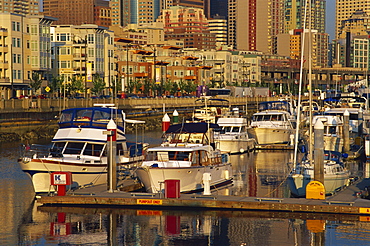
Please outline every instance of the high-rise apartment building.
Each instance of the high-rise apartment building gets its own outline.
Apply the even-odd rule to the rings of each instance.
[[[356,10],[347,20],[343,20],[341,25],[339,29],[337,30],[339,31],[338,36],[339,39],[345,39],[348,32],[355,36],[364,35],[369,35],[370,33],[370,28],[369,30],[370,24],[370,15],[369,15],[365,12],[361,10]]]
[[[100,0],[43,0],[43,14],[47,16],[51,16],[59,19],[53,24],[62,25],[71,25],[94,24],[101,25],[106,27],[111,25],[112,19],[111,15],[112,15],[110,6],[106,1]]]
[[[194,8],[190,8],[178,6],[174,6],[162,11],[162,15],[157,19],[163,23],[164,27],[165,40],[175,39],[184,41],[184,48],[195,48],[208,50],[215,49],[215,35],[210,32],[207,19],[204,14],[202,9]]]
[[[336,0],[336,28],[335,35],[338,40],[339,37],[341,32],[341,28],[343,21],[345,21],[350,18],[353,14],[355,11],[360,10],[364,11],[367,15],[370,15],[370,1],[366,0]]]
[[[40,10],[39,1],[37,0],[0,0],[0,13],[13,13],[23,15],[38,15]]]
[[[227,21],[224,17],[214,16],[215,17],[208,20],[208,21],[210,33],[214,34],[216,39],[216,45],[217,47],[226,46],[227,44]]]
[[[187,7],[198,8],[203,9],[204,13],[204,14],[208,19],[210,16],[210,0],[172,0],[172,6],[182,6]],[[171,6],[166,6],[169,7]],[[164,7],[163,9],[165,9]]]
[[[320,33],[325,33],[325,19],[326,0],[315,0],[311,1],[311,15],[309,11],[309,7],[307,4],[307,0],[286,0],[284,7],[285,14],[284,27],[285,33],[287,33],[291,30],[298,29],[302,29],[304,28],[309,29],[311,23],[311,29],[316,30]]]

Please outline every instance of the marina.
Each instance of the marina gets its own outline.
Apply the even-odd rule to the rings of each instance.
[[[208,198],[203,198],[202,193],[194,194],[181,194],[180,199],[165,199],[169,201],[183,199],[198,202],[214,202],[214,197],[224,197],[225,195],[254,203],[257,208],[260,203],[270,207],[268,210],[227,209],[192,207],[183,207],[143,205],[126,206],[122,205],[83,205],[43,204],[39,198],[34,203],[29,203],[32,185],[29,179],[19,168],[17,170],[18,144],[10,148],[4,145],[0,152],[2,163],[0,174],[8,179],[2,179],[3,196],[0,201],[7,212],[3,212],[3,218],[14,218],[1,231],[9,236],[2,240],[2,245],[39,244],[54,245],[58,243],[81,244],[81,242],[93,244],[111,244],[142,245],[164,245],[192,244],[194,240],[205,245],[242,245],[243,243],[251,245],[291,245],[295,243],[309,246],[313,235],[319,236],[332,243],[324,245],[341,245],[345,242],[355,244],[365,243],[370,236],[369,219],[367,214],[306,212],[276,211],[272,207],[281,206],[290,201],[297,203],[299,199],[290,198],[285,180],[289,170],[286,164],[291,158],[291,151],[259,151],[230,156],[233,167],[233,186],[215,190]],[[338,211],[342,207],[351,207],[350,203],[355,201],[354,206],[360,201],[368,201],[351,195],[363,189],[365,184],[360,182],[348,187],[345,191],[351,194],[339,193],[335,196],[326,198],[331,204],[321,200],[322,205],[329,206]],[[81,197],[110,201],[109,196],[117,196],[116,192],[108,195],[106,184],[78,190],[73,194],[68,194],[70,199]],[[128,189],[118,193],[130,199],[158,200],[157,196],[140,196],[143,192],[137,191],[138,183],[124,183]],[[156,140],[163,134],[159,131],[146,133],[146,141],[154,145],[160,143]],[[349,163],[349,167],[355,173],[366,175],[367,167],[360,171],[357,163]],[[346,198],[347,204],[337,204],[343,194]],[[127,139],[132,141],[136,137],[128,134]],[[307,208],[304,203],[296,207]],[[60,199],[57,197],[44,197],[48,199]],[[14,195],[7,194],[17,189]],[[320,232],[315,225],[320,224]],[[262,228],[264,237],[260,236]],[[14,170],[10,174],[8,170]]]
[[[97,189],[84,190],[84,195],[74,194],[67,196],[42,196],[38,201],[46,206],[92,206],[105,207],[116,206],[141,207],[153,209],[166,208],[201,208],[205,209],[252,210],[290,212],[345,214],[368,215],[370,220],[370,200],[358,198],[356,194],[360,191],[359,187],[365,187],[370,185],[370,180],[365,180],[348,187],[330,198],[323,200],[308,199],[302,198],[282,198],[260,197],[249,197],[227,196],[213,195],[183,194],[178,198],[164,198],[163,194],[153,193],[141,193],[119,192],[110,193]]]

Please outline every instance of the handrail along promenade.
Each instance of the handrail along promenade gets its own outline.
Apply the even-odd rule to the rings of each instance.
[[[55,99],[51,98],[43,99],[39,98],[37,99],[26,98],[22,99],[0,100],[0,113],[13,112],[42,112],[59,111],[66,108],[83,107],[91,107],[97,103],[112,103],[112,99]],[[142,109],[146,110],[151,109],[162,109],[164,106],[168,108],[192,108],[200,105],[194,102],[199,98],[192,97],[190,98],[137,98],[117,99],[114,101],[118,107],[118,108],[126,110]],[[277,97],[229,97],[227,98],[232,106],[244,106],[247,104],[256,108],[256,105],[260,102],[273,100],[277,100]]]

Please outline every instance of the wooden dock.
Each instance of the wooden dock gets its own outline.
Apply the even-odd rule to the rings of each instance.
[[[140,209],[148,209],[185,208],[190,209],[199,208],[213,210],[223,209],[241,211],[268,211],[291,212],[309,213],[332,214],[342,214],[365,215],[370,222],[370,200],[358,198],[356,193],[370,184],[370,179],[365,179],[350,186],[325,200],[317,200],[301,198],[279,198],[257,197],[224,196],[216,195],[181,194],[180,198],[165,198],[163,194],[155,193],[144,193],[117,191],[110,193],[107,191],[105,186],[100,186],[92,187],[76,191],[65,196],[42,196],[37,200],[45,206],[56,206],[71,207],[75,206],[84,207],[104,207],[119,208],[128,207]]]

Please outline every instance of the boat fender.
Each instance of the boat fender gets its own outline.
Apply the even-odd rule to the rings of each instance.
[[[23,157],[22,160],[23,163],[29,163],[31,160],[31,158],[27,157]]]
[[[242,148],[240,149],[240,153],[244,153],[245,150]]]
[[[156,167],[160,166],[156,163],[155,163],[150,166],[152,167]]]

